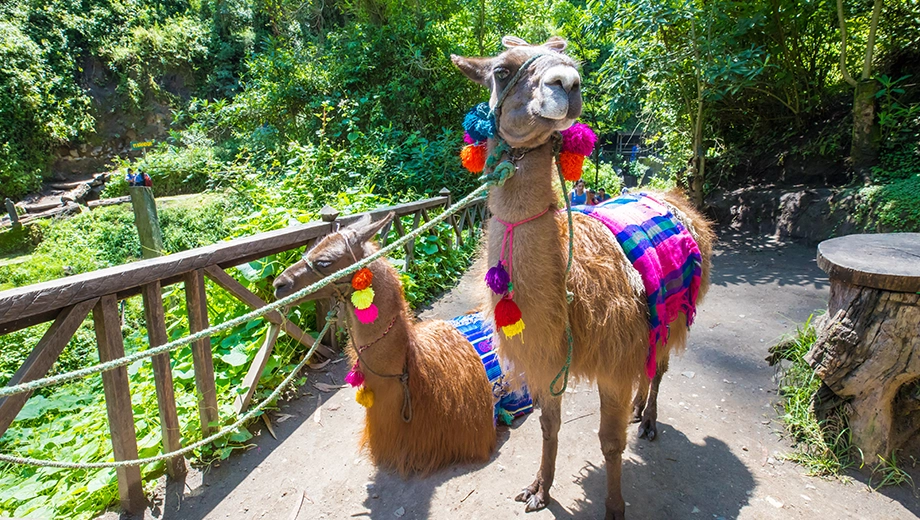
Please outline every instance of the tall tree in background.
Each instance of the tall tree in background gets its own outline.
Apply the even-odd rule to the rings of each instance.
[[[862,72],[859,81],[853,78],[848,71],[846,58],[847,40],[847,28],[842,0],[837,0],[837,10],[840,27],[841,42],[840,47],[840,72],[843,77],[854,89],[852,142],[850,152],[850,159],[854,168],[866,182],[870,182],[870,167],[877,164],[880,133],[875,113],[876,94],[879,89],[879,82],[871,77],[876,33],[883,0],[875,0],[872,13]]]

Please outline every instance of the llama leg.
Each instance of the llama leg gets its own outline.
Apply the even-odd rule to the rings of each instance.
[[[526,503],[525,512],[530,512],[545,508],[550,499],[549,491],[553,483],[558,443],[558,433],[561,423],[561,397],[547,397],[541,400],[541,412],[540,421],[543,438],[541,463],[535,481],[523,490],[514,500]]]
[[[655,376],[651,383],[648,395],[648,399],[640,424],[638,432],[640,438],[645,438],[650,441],[657,439],[657,398],[661,381],[669,366],[669,357],[667,356],[658,362]]]
[[[644,378],[640,383],[633,401],[632,408],[632,414],[630,422],[637,423],[641,421],[642,419],[648,397],[650,381]]]
[[[627,405],[628,401],[620,397],[621,394],[599,388],[601,405],[601,422],[599,432],[601,447],[606,462],[607,482],[607,494],[605,502],[606,509],[605,520],[625,520],[625,509],[626,505],[621,493],[622,451],[626,448],[626,429],[629,412]]]

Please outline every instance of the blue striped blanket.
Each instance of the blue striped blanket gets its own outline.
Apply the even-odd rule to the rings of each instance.
[[[511,381],[515,374],[509,374],[509,365],[503,366],[492,344],[493,327],[485,322],[481,313],[471,313],[447,321],[464,335],[473,346],[480,358],[492,388],[495,418],[507,424],[511,424],[511,419],[532,412],[533,408],[533,402],[525,384],[520,385],[520,390],[513,390],[514,386]]]

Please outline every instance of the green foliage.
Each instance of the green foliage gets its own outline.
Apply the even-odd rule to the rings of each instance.
[[[868,231],[879,232],[920,232],[920,172],[908,178],[896,180],[888,184],[882,184],[866,186],[858,190],[863,202],[857,207],[857,219],[865,224]]]
[[[33,225],[43,237],[41,243],[36,246],[27,262],[0,265],[0,290],[21,286],[126,263],[141,258],[140,245],[130,204],[101,208],[60,221],[44,220]],[[230,217],[235,211],[226,199],[212,196],[204,202],[191,200],[189,204],[160,204],[158,210],[166,252],[174,252],[211,244],[226,237],[230,229]]]
[[[782,419],[796,443],[795,451],[786,457],[804,466],[812,475],[837,476],[845,469],[855,464],[849,430],[841,414],[830,420],[819,422],[813,414],[812,401],[821,383],[810,366],[804,358],[816,340],[815,328],[812,321],[813,315],[789,338],[785,339],[772,350],[791,363],[781,372],[780,391],[783,401],[783,412]]]

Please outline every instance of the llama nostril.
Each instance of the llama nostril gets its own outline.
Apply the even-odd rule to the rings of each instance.
[[[278,278],[272,283],[275,289],[274,294],[276,298],[280,298],[286,296],[290,291],[292,284],[289,280],[282,278]]]

